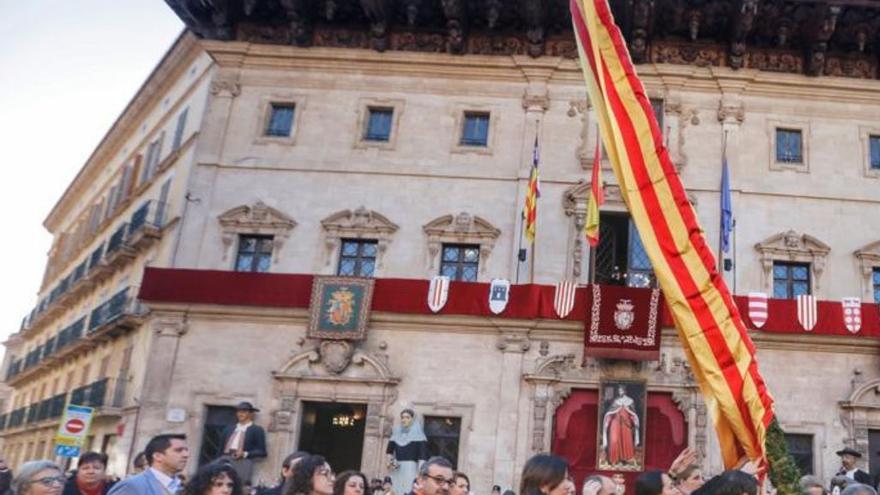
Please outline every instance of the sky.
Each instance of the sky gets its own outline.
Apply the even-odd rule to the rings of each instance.
[[[52,236],[42,225],[45,218],[113,123],[184,27],[163,0],[0,0],[0,31],[3,41],[0,45],[0,199],[0,211],[6,212],[0,224],[0,260],[4,260],[3,275],[0,279],[0,342],[17,331],[23,318],[35,304]]]

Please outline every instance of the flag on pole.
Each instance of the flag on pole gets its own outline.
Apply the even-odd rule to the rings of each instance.
[[[525,226],[525,235],[529,243],[534,243],[536,231],[537,209],[537,201],[540,196],[538,168],[539,158],[539,152],[538,139],[536,134],[533,150],[533,163],[528,184],[523,215]]]
[[[706,241],[676,169],[670,159],[650,103],[631,61],[624,38],[614,22],[607,0],[570,0],[570,8],[581,62],[591,103],[596,111],[604,146],[623,196],[673,316],[680,338],[715,424],[725,466],[731,469],[742,455],[757,462],[761,474],[768,469],[765,447],[766,432],[773,417],[773,402],[757,366],[754,346],[723,278],[718,272],[714,255]]]
[[[721,201],[720,205],[721,213],[721,251],[725,253],[729,252],[730,246],[730,236],[733,226],[733,216],[731,196],[727,161],[725,152],[722,159]]]
[[[587,213],[585,227],[585,234],[590,245],[595,246],[599,244],[600,222],[600,207],[604,202],[604,185],[602,184],[601,167],[601,143],[597,127],[597,141],[595,150],[592,174],[590,195],[587,207]]]

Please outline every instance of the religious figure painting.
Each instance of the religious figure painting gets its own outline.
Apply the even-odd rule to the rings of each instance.
[[[604,381],[600,386],[597,463],[597,470],[640,471],[644,469],[644,455],[646,392],[645,382],[623,381]]]
[[[372,293],[374,280],[348,277],[325,277],[315,276],[313,283],[310,306],[310,316],[308,336],[312,338],[356,340],[364,338],[371,304]]]

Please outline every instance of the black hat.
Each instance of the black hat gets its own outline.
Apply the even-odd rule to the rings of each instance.
[[[862,456],[861,452],[855,450],[849,447],[847,447],[843,449],[836,452],[836,455],[840,456],[847,455],[851,455],[857,458],[861,458]]]
[[[239,403],[236,407],[236,411],[242,411],[259,412],[259,409],[255,408],[252,404],[252,403],[245,401]]]

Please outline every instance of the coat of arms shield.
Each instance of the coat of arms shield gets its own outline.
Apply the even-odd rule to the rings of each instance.
[[[616,309],[614,313],[614,321],[617,328],[621,330],[628,330],[632,325],[635,319],[634,306],[630,299],[620,299],[616,305]]]
[[[762,328],[768,319],[768,294],[761,292],[750,292],[748,295],[748,313],[749,317],[756,328]]]
[[[510,282],[505,279],[493,279],[490,286],[489,295],[489,306],[491,311],[495,314],[499,314],[504,311],[509,300],[510,290]]]
[[[806,331],[812,331],[817,322],[817,305],[815,297],[811,295],[797,295],[797,307],[798,321]]]
[[[560,318],[564,318],[573,310],[577,285],[575,281],[566,280],[556,283],[554,295],[554,310]]]
[[[430,282],[427,298],[427,303],[431,311],[435,313],[439,312],[446,304],[448,297],[448,292],[450,284],[450,278],[447,276],[438,276],[433,277]]]
[[[842,304],[844,320],[844,323],[848,331],[852,333],[856,333],[860,330],[862,321],[861,312],[861,299],[857,297],[848,297],[842,299]]]

